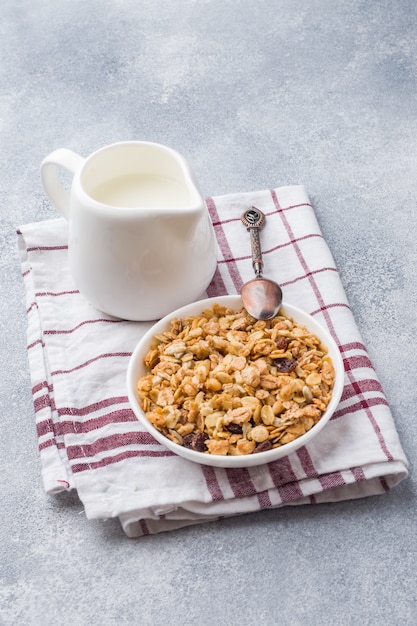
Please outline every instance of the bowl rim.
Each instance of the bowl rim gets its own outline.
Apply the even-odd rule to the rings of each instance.
[[[329,404],[319,421],[308,431],[293,441],[274,449],[254,454],[234,456],[226,456],[206,454],[186,448],[170,440],[149,422],[139,404],[137,394],[135,390],[139,370],[144,370],[143,358],[147,352],[154,336],[169,327],[170,320],[175,317],[181,318],[199,313],[217,303],[237,310],[242,307],[240,295],[224,295],[226,296],[211,297],[196,301],[177,309],[159,320],[149,328],[137,343],[129,360],[126,376],[127,392],[130,405],[136,417],[143,428],[153,436],[155,440],[175,454],[190,461],[203,465],[226,468],[253,467],[266,464],[285,457],[299,449],[319,434],[331,418],[340,401],[344,386],[344,364],[339,348],[328,330],[312,316],[296,306],[284,301],[280,309],[287,317],[293,317],[296,322],[305,325],[309,331],[319,335],[325,344],[332,359],[335,371],[335,382]]]

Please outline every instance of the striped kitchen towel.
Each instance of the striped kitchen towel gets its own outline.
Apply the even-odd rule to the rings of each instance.
[[[151,323],[119,321],[100,312],[87,303],[74,286],[68,270],[67,255],[68,224],[61,218],[22,226],[17,233],[27,302],[28,332],[28,355],[43,481],[47,494],[76,488],[88,518],[118,517],[128,537],[135,537],[268,508],[351,499],[386,492],[407,476],[408,465],[385,397],[354,320],[330,252],[303,186],[294,186],[248,193],[234,194],[206,199],[218,240],[218,266],[207,295],[212,296],[237,293],[245,281],[253,278],[249,238],[239,219],[243,211],[253,204],[266,214],[267,224],[261,233],[265,275],[282,284],[286,301],[304,309],[329,329],[340,349],[345,363],[345,388],[339,407],[328,424],[311,443],[287,457],[265,466],[234,470],[201,466],[177,457],[141,429],[128,403],[125,379],[129,358],[136,344]]]

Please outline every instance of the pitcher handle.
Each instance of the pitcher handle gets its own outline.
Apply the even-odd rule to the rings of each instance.
[[[68,220],[70,211],[70,192],[64,186],[59,176],[59,168],[63,169],[74,176],[76,172],[80,169],[85,159],[73,151],[63,148],[55,151],[48,155],[42,162],[40,168],[41,179],[45,191],[52,203],[61,214]]]

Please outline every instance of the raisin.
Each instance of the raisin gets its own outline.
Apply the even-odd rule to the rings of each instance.
[[[226,428],[230,433],[235,434],[242,434],[243,430],[241,426],[237,424],[233,423],[231,423],[227,425]]]
[[[267,440],[263,442],[259,444],[258,444],[253,453],[263,452],[269,450],[273,448],[272,443],[268,440]]]
[[[285,337],[279,337],[276,341],[277,350],[278,349],[287,350],[290,340]]]
[[[194,434],[192,433],[183,437],[183,446],[187,448],[191,448],[192,446],[192,440],[194,436]]]
[[[183,443],[184,447],[189,448],[195,451],[204,452],[206,449],[205,441],[208,439],[208,435],[206,433],[199,432],[186,435],[183,439]]]
[[[288,373],[292,371],[296,368],[297,364],[297,361],[287,358],[276,358],[273,362],[274,364],[277,368],[279,372],[284,373]]]

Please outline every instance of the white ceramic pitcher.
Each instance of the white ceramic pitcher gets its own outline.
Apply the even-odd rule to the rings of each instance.
[[[76,286],[91,304],[109,315],[128,320],[156,320],[173,310],[195,300],[204,293],[213,276],[216,266],[216,243],[211,220],[192,171],[184,158],[177,152],[163,145],[150,142],[130,141],[109,145],[95,152],[86,159],[67,149],[56,150],[41,162],[41,177],[45,191],[56,208],[69,222],[69,267]],[[73,176],[70,192],[66,191],[58,174],[61,167]]]

